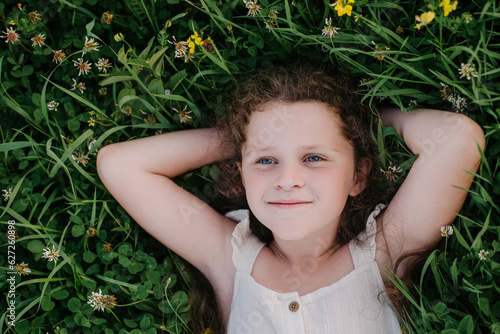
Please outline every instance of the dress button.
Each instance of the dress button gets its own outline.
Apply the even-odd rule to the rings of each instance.
[[[293,312],[296,312],[299,308],[299,303],[295,301],[294,301],[289,304],[289,310]]]

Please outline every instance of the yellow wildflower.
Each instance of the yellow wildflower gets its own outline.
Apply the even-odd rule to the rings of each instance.
[[[122,33],[118,33],[114,35],[114,40],[117,42],[123,41],[124,39],[124,35]]]
[[[199,37],[197,32],[195,32],[193,36],[192,34],[188,40],[188,44],[189,50],[190,53],[194,53],[195,45],[201,45],[202,40],[201,37]]]
[[[346,14],[349,16],[351,16],[352,12],[352,5],[349,4],[351,3],[355,3],[355,1],[353,0],[347,0],[347,2],[344,1],[346,0],[342,0],[330,5],[331,6],[335,6],[334,8],[337,12],[339,16],[344,16],[342,15]]]
[[[416,24],[415,27],[420,30],[421,27],[426,25],[430,23],[435,17],[435,13],[431,11],[429,11],[425,13],[419,16],[419,15],[414,16],[419,23]]]
[[[448,16],[451,11],[456,10],[458,3],[458,1],[454,1],[452,4],[450,0],[443,0],[439,5],[439,7],[443,7],[445,16]]]

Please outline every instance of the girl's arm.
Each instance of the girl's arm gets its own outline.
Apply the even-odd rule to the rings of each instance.
[[[142,227],[159,241],[194,265],[213,282],[214,275],[232,267],[230,237],[235,225],[231,220],[219,214],[199,199],[175,184],[171,179],[183,173],[231,156],[233,151],[223,151],[217,131],[213,129],[200,129],[175,132],[106,146],[99,151],[97,165],[100,178],[111,193],[123,207]]]
[[[405,180],[388,206],[382,218],[390,256],[394,260],[404,253],[434,246],[441,238],[440,227],[451,224],[459,211],[467,195],[467,191],[458,188],[470,189],[473,178],[468,172],[476,172],[480,162],[479,148],[484,149],[484,136],[480,127],[465,115],[435,110],[422,109],[409,113],[396,109],[386,109],[381,112],[383,126],[392,126],[403,138],[408,146],[418,157]]]

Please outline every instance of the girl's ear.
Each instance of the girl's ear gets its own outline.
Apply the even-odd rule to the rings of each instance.
[[[351,196],[356,196],[360,194],[366,187],[368,180],[368,175],[372,167],[372,160],[367,157],[360,160],[357,165],[355,174],[354,183],[349,194]]]
[[[242,166],[241,162],[237,162],[237,166],[239,170],[243,186],[245,187],[245,182],[243,176],[242,170]]]

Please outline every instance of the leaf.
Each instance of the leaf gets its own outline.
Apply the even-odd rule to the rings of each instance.
[[[67,306],[70,311],[74,313],[76,313],[80,311],[82,302],[81,300],[75,297],[72,297],[68,302]]]
[[[458,328],[459,333],[462,334],[473,334],[474,330],[474,322],[472,316],[470,314],[466,316],[460,321]]]
[[[52,310],[55,306],[55,304],[50,297],[50,296],[45,295],[44,297],[43,295],[41,306],[44,311],[48,311]]]
[[[84,225],[80,225],[75,224],[72,228],[72,236],[76,238],[81,236],[86,233],[85,232],[86,230]]]
[[[46,246],[39,240],[33,240],[29,242],[28,243],[27,248],[33,253],[41,253]]]

